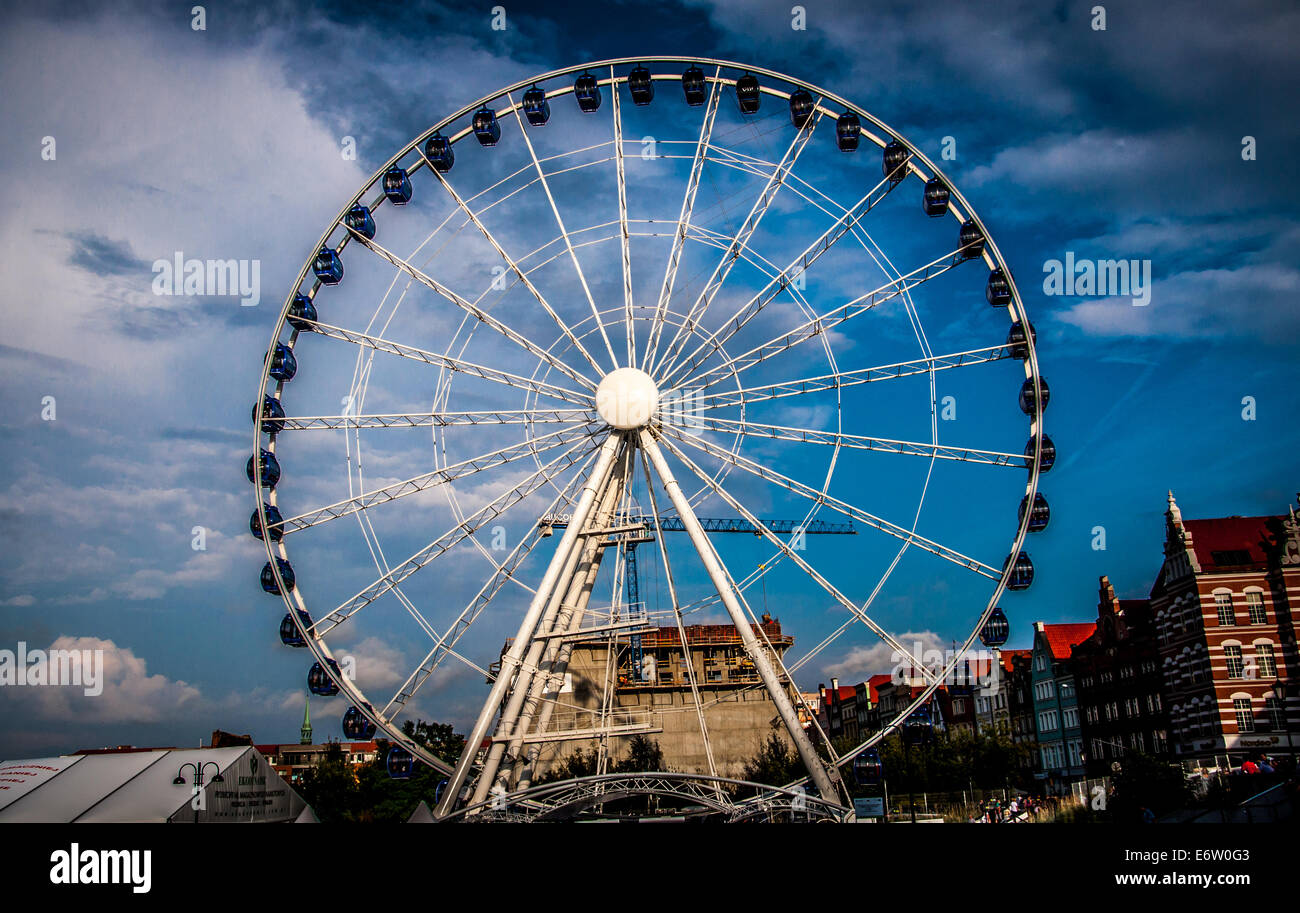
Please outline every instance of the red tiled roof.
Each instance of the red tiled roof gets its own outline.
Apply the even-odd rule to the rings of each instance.
[[[888,674],[878,674],[870,677],[867,681],[869,700],[873,705],[879,702],[878,690],[880,686],[890,681],[892,676]]]
[[[1073,647],[1085,640],[1096,630],[1096,622],[1081,623],[1049,624],[1044,625],[1043,633],[1054,659],[1064,660],[1069,658]]]
[[[1023,658],[1027,659],[1032,656],[1032,650],[1028,649],[1018,649],[1016,650],[1002,650],[1000,654],[1003,669],[1008,672],[1014,671],[1014,661],[1018,658]]]
[[[1262,517],[1233,517],[1184,521],[1184,526],[1191,535],[1196,556],[1203,570],[1212,570],[1223,567],[1266,566],[1268,557],[1263,544],[1272,542],[1273,538],[1269,525],[1281,518],[1266,516]],[[1239,558],[1233,553],[1243,553]]]

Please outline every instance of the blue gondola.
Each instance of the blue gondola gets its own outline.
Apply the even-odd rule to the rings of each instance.
[[[534,85],[524,93],[523,100],[524,113],[530,125],[535,126],[545,126],[549,120],[550,108],[545,91],[536,85]]]
[[[1033,378],[1027,378],[1022,385],[1019,396],[1019,404],[1022,411],[1028,415],[1035,414],[1037,404]],[[1040,376],[1038,380],[1038,385],[1041,392],[1041,409],[1045,410],[1050,399],[1050,392],[1047,382]]]
[[[409,202],[412,196],[412,186],[407,171],[399,166],[394,165],[385,172],[382,179],[383,192],[389,201],[396,205],[404,205]]]
[[[739,108],[743,114],[754,114],[760,109],[761,97],[760,85],[756,76],[747,73],[736,81],[735,87]]]
[[[593,113],[598,110],[601,104],[601,94],[595,76],[585,72],[576,78],[574,85],[574,94],[581,110],[586,113]]]
[[[884,778],[884,766],[877,749],[871,748],[866,750],[854,759],[852,769],[855,781],[861,786],[874,786],[882,782]]]
[[[370,741],[377,731],[377,727],[360,707],[353,705],[345,712],[342,722],[342,732],[349,740],[358,741]],[[372,709],[368,703],[364,705],[366,709]]]
[[[922,744],[930,741],[934,736],[932,712],[929,704],[924,704],[912,712],[904,722],[902,726],[904,740],[913,745]]]
[[[1039,532],[1046,528],[1050,520],[1050,508],[1044,495],[1036,492],[1034,499],[1027,529],[1031,532]],[[1023,521],[1029,502],[1027,494],[1022,499],[1019,511],[1019,519]]]
[[[815,106],[811,96],[805,89],[797,89],[789,96],[789,106],[791,121],[796,128],[802,129],[809,121],[813,114]]]
[[[654,97],[654,84],[650,70],[642,65],[638,65],[628,74],[627,83],[634,104],[638,106],[645,106],[650,104]]]
[[[305,295],[297,293],[287,312],[287,321],[295,330],[311,332],[312,326],[307,321],[315,322],[318,318],[313,301]]]
[[[964,259],[973,259],[982,255],[985,245],[985,238],[983,232],[973,219],[968,219],[962,224],[959,237],[960,256]]]
[[[279,400],[267,394],[263,401],[261,411],[261,430],[266,433],[277,433],[283,429],[286,414]],[[255,423],[259,417],[257,404],[252,409],[252,419]]]
[[[271,563],[267,562],[261,571],[260,582],[264,592],[275,595],[281,595],[281,590],[277,584]],[[289,562],[281,558],[276,558],[275,561],[278,568],[286,590],[291,592],[294,588],[296,583],[295,575]]]
[[[690,106],[699,106],[704,103],[706,96],[704,72],[697,66],[693,65],[682,74],[682,85],[686,102]]]
[[[986,300],[991,307],[1008,307],[1012,300],[1012,293],[1010,283],[1002,268],[995,268],[989,274],[986,287]]]
[[[280,638],[284,645],[296,648],[302,648],[306,646],[306,642],[294,620],[291,614],[286,613],[280,625]],[[298,619],[301,626],[304,630],[310,627],[312,623],[311,618],[305,610],[297,610]]]
[[[274,505],[264,504],[265,513],[271,540],[277,542],[283,538],[283,517],[281,513]],[[258,510],[254,510],[251,515],[249,525],[252,535],[260,540],[264,539],[263,531]]]
[[[387,752],[386,767],[390,778],[397,780],[405,780],[410,779],[414,766],[414,756],[404,748],[394,746]]]
[[[1000,607],[995,607],[980,631],[979,637],[984,646],[993,649],[1003,646],[1008,641],[1010,626],[1006,615]]]
[[[1028,358],[1029,348],[1026,344],[1025,326],[1019,321],[1014,321],[1010,327],[1005,343],[1011,355],[1022,360]],[[1037,340],[1036,332],[1031,323],[1029,325],[1030,337],[1035,344]]]
[[[929,217],[940,217],[946,214],[948,208],[950,193],[948,188],[942,179],[935,177],[926,182],[923,198],[923,209]]]
[[[884,148],[882,154],[882,171],[884,176],[890,178],[892,186],[900,182],[906,177],[907,171],[904,166],[910,156],[908,149],[900,142],[892,139]]]
[[[296,359],[291,348],[284,344],[276,342],[275,348],[268,352],[265,360],[269,363],[268,372],[271,377],[280,382],[289,382],[296,374],[297,366]]]
[[[351,206],[344,219],[345,226],[368,239],[374,239],[376,232],[376,226],[370,210],[364,204],[356,203]]]
[[[1048,435],[1042,435],[1042,445],[1039,460],[1039,472],[1048,472],[1052,467],[1056,459],[1056,448]],[[1032,464],[1035,441],[1032,436],[1026,445],[1024,452],[1027,466]]]
[[[836,123],[836,133],[837,145],[840,151],[845,152],[856,151],[859,145],[861,132],[861,125],[860,120],[854,112],[846,111],[839,116]]]
[[[437,132],[426,141],[424,148],[424,153],[437,171],[441,173],[449,172],[453,166],[455,157],[453,148],[449,138]]]
[[[328,659],[328,663],[331,671],[327,672],[325,667],[319,662],[314,663],[308,673],[307,682],[309,690],[312,694],[320,696],[334,696],[340,692],[336,680],[340,675],[338,664],[332,659]]]
[[[339,283],[343,277],[344,271],[341,259],[336,251],[327,247],[322,247],[318,253],[313,263],[313,271],[317,279],[325,285],[334,285]]]
[[[255,473],[260,474],[260,480],[263,487],[273,489],[281,477],[281,469],[277,459],[271,451],[261,448],[257,456],[250,456],[246,464],[246,474],[251,484],[255,481]]]
[[[484,147],[491,147],[496,145],[500,139],[501,131],[500,124],[493,110],[485,106],[472,115],[472,129],[479,143]]]
[[[1034,577],[1034,567],[1028,554],[1021,550],[1015,557],[1007,587],[1012,590],[1025,590],[1032,584]],[[1004,564],[1003,569],[1004,573],[1008,566],[1012,564],[1012,557],[1008,556]]]

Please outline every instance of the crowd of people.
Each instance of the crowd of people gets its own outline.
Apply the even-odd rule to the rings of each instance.
[[[977,806],[978,815],[970,820],[979,823],[1037,823],[1042,815],[1053,817],[1058,809],[1059,798],[1055,797],[1045,797],[1026,794],[1016,796],[1005,802],[1001,798],[989,797]]]

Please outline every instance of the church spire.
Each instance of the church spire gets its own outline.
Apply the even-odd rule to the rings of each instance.
[[[310,745],[313,741],[312,727],[310,721],[310,696],[308,695],[306,700],[303,723],[300,732],[300,744],[305,745]]]

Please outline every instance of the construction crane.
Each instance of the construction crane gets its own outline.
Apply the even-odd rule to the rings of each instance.
[[[655,541],[651,531],[666,532],[685,532],[685,525],[679,517],[659,518],[646,515],[634,515],[626,518],[626,526],[633,528],[618,535],[618,543],[623,553],[626,601],[629,608],[639,604],[639,583],[636,558],[636,546],[641,543]],[[769,520],[760,522],[774,534],[805,535],[856,535],[857,531],[852,522],[836,523],[817,520],[803,522],[799,521]],[[748,533],[758,536],[764,535],[758,527],[746,520],[737,518],[702,518],[698,520],[705,532],[728,533]],[[632,675],[641,682],[643,673],[643,651],[641,634],[631,634],[630,645]],[[568,514],[545,515],[538,523],[544,536],[550,536],[553,530],[568,528]]]

